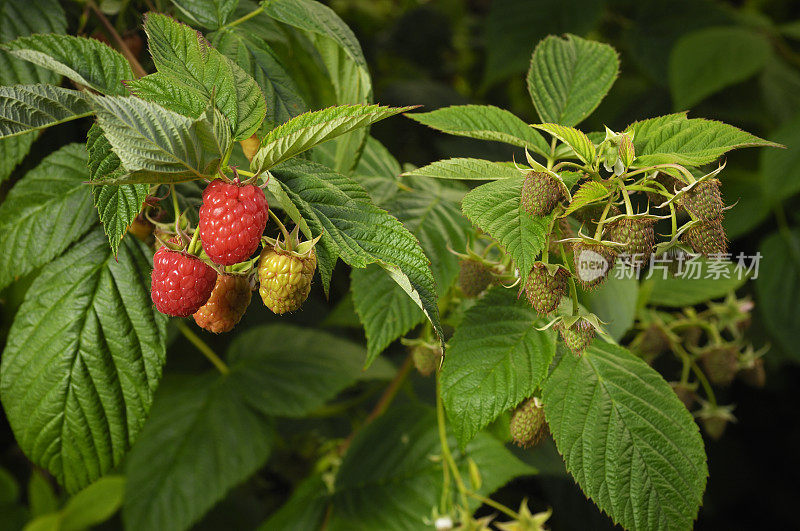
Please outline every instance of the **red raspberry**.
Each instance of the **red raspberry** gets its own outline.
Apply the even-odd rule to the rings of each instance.
[[[218,179],[211,182],[203,193],[203,203],[199,212],[199,224],[200,236],[205,252],[215,264],[230,265],[245,261],[256,251],[267,222],[268,206],[264,192],[256,186],[231,183]]]
[[[154,255],[151,279],[151,297],[156,307],[161,313],[178,317],[187,317],[191,315],[204,305],[209,298],[215,285],[217,274],[214,269],[199,259],[180,251],[174,251],[166,247],[161,247]]]

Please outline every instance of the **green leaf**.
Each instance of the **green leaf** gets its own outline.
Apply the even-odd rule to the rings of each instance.
[[[126,233],[127,229],[134,220],[141,210],[149,191],[149,184],[124,184],[122,185],[108,185],[92,186],[92,194],[95,206],[112,250],[116,254],[120,242]],[[125,171],[119,159],[112,149],[110,144],[97,124],[93,124],[88,133],[87,142],[89,176],[91,181],[101,181],[109,178],[113,179],[123,175]]]
[[[0,86],[0,138],[15,136],[31,131],[45,128],[65,122],[89,116],[93,112],[89,106],[83,93],[77,91],[44,84],[26,85]]]
[[[212,41],[219,51],[235,62],[257,82],[266,100],[267,116],[262,128],[266,127],[270,129],[293,118],[306,111],[307,107],[296,84],[272,48],[263,40],[251,34],[240,30],[238,26],[232,29],[215,33]]]
[[[17,38],[33,34],[57,33],[62,34],[66,32],[67,26],[66,15],[62,6],[57,0],[6,0],[0,4],[0,41],[7,42]],[[15,58],[7,52],[0,50],[0,85],[46,83],[54,84],[58,82],[59,77],[52,72]]]
[[[535,217],[530,215],[521,208],[520,199],[524,177],[520,177],[504,179],[485,184],[474,189],[465,196],[462,202],[462,211],[473,224],[496,239],[505,250],[513,258],[523,277],[530,272],[537,257],[546,244],[547,231],[553,216]]]
[[[466,247],[466,234],[470,227],[460,212],[457,199],[447,196],[447,192],[455,192],[453,188],[439,188],[438,183],[418,178],[410,183],[413,188],[399,192],[385,205],[420,242],[422,248],[431,261],[431,269],[436,283],[438,295],[443,297],[458,276],[459,267],[457,257],[450,252],[449,248],[462,249]],[[373,265],[363,269],[354,269],[351,273],[353,301],[367,337],[368,353],[366,363],[367,367],[393,341],[405,334],[426,318],[420,309],[386,273],[383,269]]]
[[[102,97],[90,95],[92,105],[97,113],[98,122],[114,151],[120,159],[127,173],[108,177],[93,184],[172,183],[202,178],[215,174],[230,140],[231,131],[228,123],[218,111],[210,108],[200,118],[194,119],[184,116],[153,103],[134,97]]]
[[[522,174],[512,165],[503,163],[471,158],[451,158],[437,161],[426,166],[405,172],[403,176],[415,176],[432,178],[462,180],[492,180],[512,178],[517,178]]]
[[[126,462],[127,490],[123,510],[123,521],[126,529],[189,529],[232,488],[248,478],[266,462],[273,444],[274,431],[269,420],[258,410],[251,406],[242,384],[247,375],[246,371],[233,367],[228,375],[210,374],[165,381],[157,395],[151,416]]]
[[[740,27],[718,27],[697,31],[683,36],[675,45],[671,53],[669,67],[669,81],[675,109],[685,109],[728,86],[744,81],[759,72],[765,65],[771,53],[771,47],[766,37],[749,29]]]
[[[56,0],[8,0],[0,3],[0,41],[10,41],[16,38],[34,33],[64,33],[66,29],[66,17],[62,7]],[[58,83],[58,77],[55,73],[45,70],[25,61],[21,61],[0,48],[0,85],[44,83]],[[7,138],[0,138],[0,182],[8,178],[13,170],[25,158],[37,136],[34,132]]]
[[[414,107],[393,108],[376,105],[343,105],[305,113],[271,130],[262,140],[260,146],[251,163],[251,171],[258,173],[267,170],[284,161],[317,145],[354,130],[406,111]]]
[[[800,190],[800,150],[796,147],[800,141],[800,115],[785,124],[771,136],[775,141],[791,147],[787,149],[775,150],[766,150],[760,154],[760,171],[762,175],[762,187],[768,203],[776,204],[785,199],[790,197]]]
[[[115,260],[99,228],[91,232],[68,252],[48,265],[33,282],[19,311],[24,318],[15,320],[10,330],[0,369],[0,397],[17,441],[32,462],[50,471],[69,492],[75,492],[117,467],[136,438],[147,416],[165,359],[166,320],[153,309],[149,291],[150,253],[142,244],[132,239],[124,241]]]
[[[122,476],[106,476],[93,483],[73,496],[61,511],[60,531],[80,531],[103,523],[119,510],[122,504],[125,491],[126,479]]]
[[[531,127],[548,132],[556,138],[570,147],[581,161],[589,165],[593,165],[596,157],[596,150],[594,145],[590,139],[581,131],[572,127],[568,127],[553,123],[549,124],[536,124]]]
[[[86,153],[80,144],[70,144],[47,156],[39,165],[24,176],[11,190],[0,208],[0,288],[7,286],[18,277],[29,273],[38,267],[47,264],[85,234],[96,221],[88,186],[83,184],[88,178]]]
[[[336,104],[365,104],[372,102],[372,85],[367,64],[359,43],[353,32],[332,9],[319,2],[311,0],[272,0],[262,3],[265,13],[277,21],[302,30],[315,49],[333,86]],[[333,169],[349,173],[357,162],[369,132],[365,128],[334,140],[336,147]]]
[[[633,134],[636,157],[634,166],[640,167],[668,163],[676,163],[691,166],[700,166],[714,161],[730,150],[746,147],[781,146],[775,143],[767,141],[728,124],[712,120],[687,118],[686,113],[677,113],[635,122],[628,127],[626,132]]]
[[[780,347],[796,361],[800,359],[800,354],[796,348],[797,338],[796,330],[800,327],[800,313],[796,311],[797,300],[800,295],[800,231],[796,228],[784,236],[779,233],[770,234],[761,244],[759,250],[763,258],[755,285],[759,310],[762,317],[761,322]]]
[[[775,123],[782,125],[800,113],[800,72],[786,62],[775,56],[771,56],[766,65],[759,79],[759,84],[761,91],[761,100]]]
[[[737,264],[729,262],[715,263],[711,261],[699,259],[699,266],[688,266],[686,261],[683,266],[685,277],[673,277],[665,272],[663,268],[653,271],[653,277],[648,280],[650,292],[649,303],[656,305],[674,307],[691,306],[705,301],[722,297],[740,287],[747,281],[747,277],[742,270],[737,270]],[[710,275],[716,276],[713,270],[718,270],[719,278],[704,278]],[[698,278],[692,278],[695,274]]]
[[[31,475],[28,485],[28,499],[31,515],[33,518],[57,511],[59,507],[59,501],[49,480],[45,477],[43,473],[35,469]]]
[[[505,79],[511,74],[523,73],[527,67],[535,44],[549,33],[555,34],[572,33],[582,35],[593,29],[601,19],[605,2],[601,0],[537,0],[534,9],[528,0],[495,0],[491,2],[485,24],[486,62],[486,72],[484,86],[490,86],[495,82]]]
[[[374,203],[380,206],[392,198],[399,191],[399,178],[402,171],[400,164],[388,150],[377,140],[373,137],[369,136],[363,153],[354,171],[353,178],[367,190]],[[322,147],[331,145],[326,143]]]
[[[441,338],[435,283],[428,261],[417,240],[398,220],[372,204],[365,190],[350,179],[320,165],[295,160],[285,163],[273,172],[315,236],[321,234],[322,238],[316,247],[323,284],[328,285],[335,260],[339,256],[352,267],[363,268],[372,262],[381,265],[426,314]]]
[[[259,527],[259,531],[289,531],[305,529],[321,529],[329,503],[327,486],[320,475],[314,474],[300,482],[287,502]]]
[[[26,37],[22,37],[4,45],[2,47],[16,57],[25,60],[62,75],[80,84],[106,94],[115,95],[127,95],[128,91],[121,81],[134,79],[134,75],[128,62],[120,53],[97,40],[67,35],[45,34]]]
[[[406,114],[407,117],[434,129],[450,134],[483,140],[488,140],[502,142],[531,150],[543,156],[549,155],[550,148],[542,136],[527,124],[510,112],[491,105],[458,105],[438,109],[433,112]]]
[[[723,227],[729,239],[734,240],[750,232],[764,222],[771,214],[771,202],[766,196],[764,188],[764,179],[762,174],[739,167],[725,169],[722,189],[724,204],[733,206],[723,219]],[[778,150],[766,150],[765,152],[772,152]]]
[[[527,77],[528,90],[542,122],[555,123],[570,127],[575,126],[591,114],[605,96],[616,79],[619,69],[619,60],[616,52],[610,45],[586,40],[574,35],[568,34],[563,38],[554,36],[550,36],[540,42],[534,51]]]
[[[302,417],[319,408],[362,376],[363,360],[366,354],[362,346],[322,331],[286,324],[276,324],[252,328],[237,336],[228,350],[228,360],[242,393],[252,408],[270,416]]]
[[[194,24],[209,29],[217,29],[223,26],[227,23],[238,6],[239,0],[171,0],[180,11],[188,19]]]
[[[542,326],[536,313],[524,299],[517,299],[516,291],[502,288],[493,288],[472,307],[467,312],[450,341],[441,376],[442,394],[446,411],[456,437],[462,448],[480,431],[505,412],[531,396],[546,376],[550,364],[555,354],[555,339],[553,331],[539,331],[536,326]]]
[[[599,317],[605,324],[603,329],[615,340],[620,340],[633,325],[635,320],[638,294],[639,290],[639,283],[633,275],[620,274],[630,270],[619,265],[614,269],[612,269],[604,283],[599,288],[589,291],[579,291],[580,302],[590,311]]]
[[[266,114],[266,107],[264,97],[254,79],[232,61],[216,50],[195,30],[161,14],[149,13],[146,17],[144,26],[148,36],[149,47],[158,72],[127,84],[134,94],[196,119],[208,105],[213,95],[215,105],[228,120],[233,131],[233,140],[243,140],[257,131]],[[173,100],[178,100],[173,109]]]
[[[577,191],[573,193],[573,198],[564,214],[566,216],[586,206],[594,203],[604,198],[610,193],[607,187],[599,181],[586,181],[579,187]]]
[[[333,506],[329,528],[333,531],[357,529],[416,530],[425,528],[424,521],[431,517],[431,509],[440,497],[442,485],[442,460],[435,415],[429,408],[418,406],[394,408],[357,433],[345,456],[337,475],[331,500]],[[489,435],[481,434],[466,447],[466,453],[455,453],[454,457],[463,476],[468,475],[467,457],[471,458],[479,468],[483,482],[477,493],[487,496],[513,478],[521,475],[532,474],[534,470],[517,459],[498,441]],[[480,503],[470,499],[470,509],[475,510]]]
[[[707,478],[706,458],[702,439],[692,416],[661,376],[644,362],[623,348],[596,340],[580,358],[566,352],[544,384],[543,399],[547,420],[559,451],[563,455],[567,468],[587,495],[616,522],[628,529],[691,529],[701,501]]]

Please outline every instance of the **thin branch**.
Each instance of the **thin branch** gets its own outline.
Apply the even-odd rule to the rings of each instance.
[[[136,77],[144,77],[147,73],[112,24],[102,12],[93,0],[89,0],[86,5],[91,9],[103,25],[131,66]]]

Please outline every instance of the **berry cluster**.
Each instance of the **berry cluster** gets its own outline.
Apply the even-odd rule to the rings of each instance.
[[[157,249],[153,262],[151,297],[157,309],[164,314],[177,317],[193,316],[199,326],[214,333],[228,332],[240,321],[249,305],[256,280],[260,281],[260,292],[265,305],[277,314],[293,311],[299,308],[308,296],[316,264],[314,245],[317,240],[300,243],[297,228],[290,234],[276,218],[284,237],[282,241],[266,237],[264,233],[270,212],[264,191],[254,184],[240,182],[238,177],[232,181],[223,178],[212,181],[203,191],[197,230],[188,227],[185,216],[177,212],[174,226],[155,221],[147,213],[131,226],[131,232],[144,241],[153,240],[142,228],[147,225],[155,237],[153,242]],[[263,241],[265,247],[258,258],[252,258]]]

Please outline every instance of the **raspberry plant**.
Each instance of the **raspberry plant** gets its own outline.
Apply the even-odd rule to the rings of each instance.
[[[526,83],[541,123],[530,125],[497,106],[465,105],[425,112],[375,105],[364,55],[352,32],[332,10],[312,0],[175,1],[170,13],[147,13],[142,21],[148,56],[120,37],[92,0],[78,19],[79,35],[66,35],[67,15],[55,0],[6,0],[0,9],[15,24],[2,30],[0,105],[1,180],[14,181],[0,209],[0,285],[13,315],[0,366],[0,399],[19,448],[39,470],[30,482],[54,498],[47,473],[71,499],[60,509],[56,500],[33,524],[68,529],[97,524],[122,505],[122,522],[127,529],[189,529],[237,486],[266,466],[283,467],[280,457],[311,445],[313,465],[282,507],[269,514],[264,529],[491,529],[542,529],[552,512],[508,507],[488,497],[511,479],[536,472],[504,444],[535,448],[551,435],[568,471],[600,510],[628,529],[690,529],[701,505],[707,474],[704,444],[691,410],[710,437],[722,437],[733,407],[717,403],[713,387],[729,385],[737,375],[754,385],[764,385],[763,357],[742,336],[752,304],[731,294],[739,283],[687,283],[679,278],[619,281],[612,274],[627,267],[643,278],[656,257],[692,259],[729,270],[721,188],[725,153],[737,148],[776,145],[732,126],[679,113],[641,120],[620,131],[582,131],[576,127],[593,112],[618,77],[619,62],[613,47],[571,35],[546,37],[534,50]],[[445,133],[508,144],[520,155],[505,162],[460,157],[405,169],[368,131],[369,124],[400,114]],[[363,326],[367,347],[324,330],[279,321],[293,311],[318,322],[317,306],[305,311],[314,282],[336,306],[325,321],[341,313]],[[310,435],[295,448],[294,420],[341,416],[371,397],[375,388],[385,388],[370,413],[347,427],[327,429],[323,444]],[[180,335],[210,361],[217,371],[161,380],[170,344]],[[69,143],[48,154],[19,179],[13,174],[43,130],[71,127],[85,135],[85,144]],[[414,367],[428,380],[434,400],[394,400]],[[669,352],[679,361],[679,377],[670,383],[647,363]],[[83,35],[90,12],[112,34],[117,49]],[[331,285],[340,260],[350,268],[349,294],[343,298]],[[409,352],[398,369],[380,355],[399,339]],[[216,353],[218,338],[195,329],[188,317],[202,330],[231,337],[225,357]],[[504,515],[477,516],[482,505]]]

